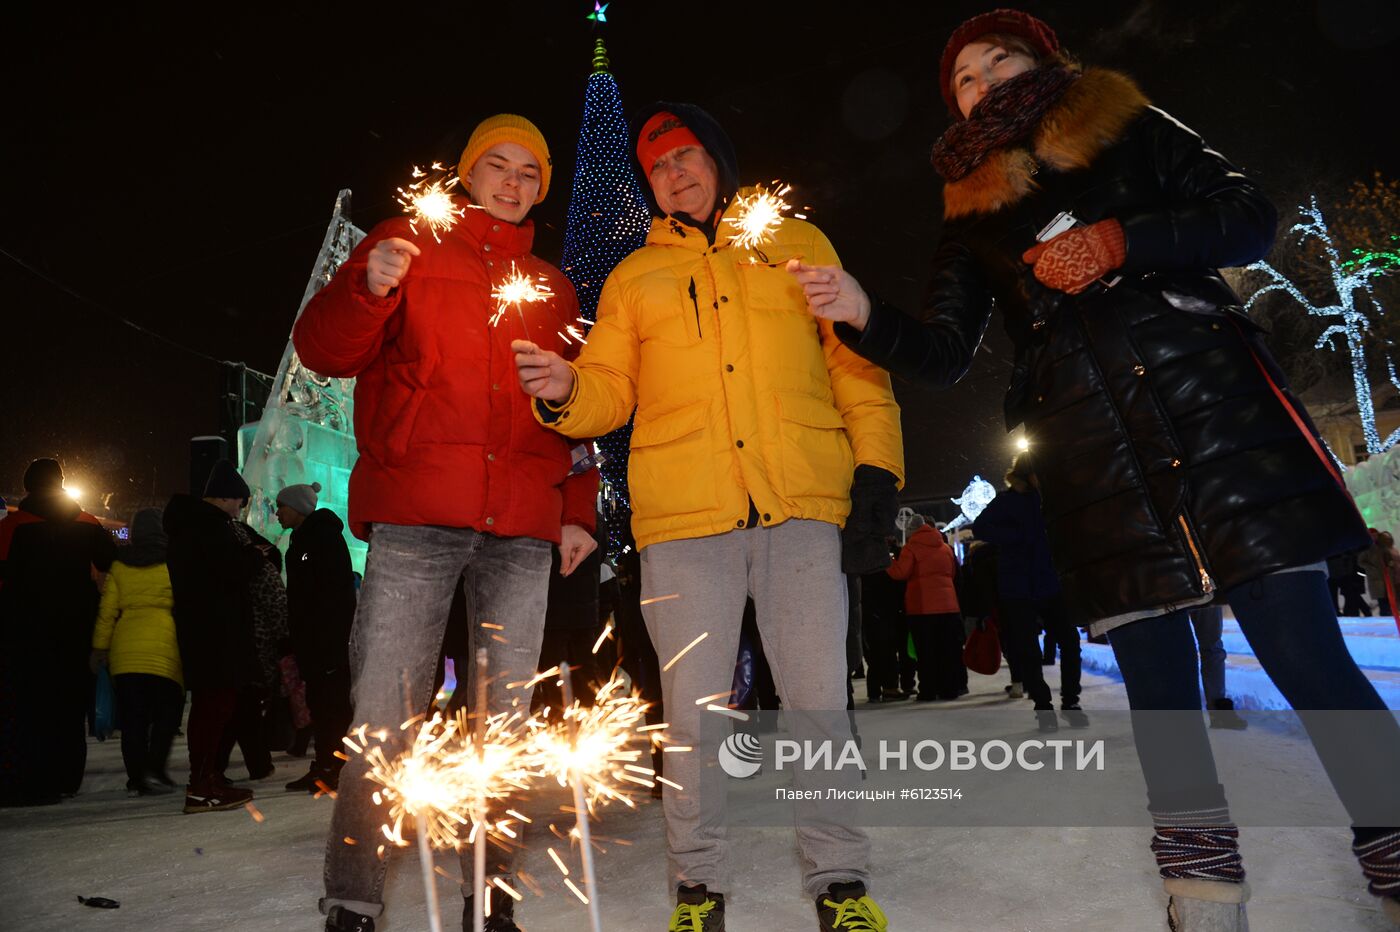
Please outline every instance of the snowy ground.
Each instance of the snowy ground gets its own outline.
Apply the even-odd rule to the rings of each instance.
[[[281,784],[304,773],[305,762],[278,756],[275,778],[254,785],[262,823],[243,811],[184,816],[177,796],[127,800],[116,740],[90,747],[88,779],[80,796],[55,807],[0,811],[0,887],[6,894],[0,929],[126,932],[223,929],[314,932],[323,926],[315,908],[331,801],[283,793]],[[1098,932],[1166,929],[1163,898],[1143,829],[918,828],[874,830],[874,891],[897,932],[1007,932],[1011,930]],[[1349,851],[1350,833],[1340,829],[1257,829],[1244,831],[1242,843],[1253,889],[1251,924],[1259,932],[1389,930]],[[660,806],[651,803],[634,812],[611,809],[600,833],[632,844],[612,844],[598,862],[606,932],[662,932],[670,911]],[[731,834],[739,886],[729,893],[728,928],[733,932],[814,932],[814,913],[800,890],[790,829],[740,827]],[[426,932],[428,927],[417,863],[403,851],[392,865],[381,932]],[[569,894],[527,900],[518,917],[528,932],[579,932],[587,927],[586,913]],[[1121,683],[1092,673],[1085,678],[1084,707],[1090,709],[1126,709]],[[957,706],[1004,706],[1004,674],[995,678],[973,676],[972,693]],[[455,931],[461,907],[450,882],[442,881],[445,928]],[[878,707],[881,716],[933,716],[945,708],[901,704]],[[523,868],[540,878],[558,876],[542,850],[529,852]],[[77,896],[104,896],[122,903],[116,911],[80,906]],[[185,748],[179,743],[172,757],[172,775],[181,779]],[[438,862],[449,874],[458,872],[455,857],[442,855]],[[1311,750],[1294,741],[1300,756]]]

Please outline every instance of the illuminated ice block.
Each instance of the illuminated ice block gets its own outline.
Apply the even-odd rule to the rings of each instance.
[[[239,433],[238,453],[242,474],[252,490],[247,523],[286,550],[283,531],[275,516],[277,492],[287,485],[316,482],[322,485],[317,504],[336,513],[347,525],[345,536],[356,572],[363,573],[367,545],[350,534],[348,527],[348,478],[358,456],[353,429],[354,379],[323,377],[303,366],[292,344],[289,325],[288,340],[273,385],[273,390],[260,420],[243,425]],[[298,311],[298,317],[312,296],[329,281],[365,234],[348,220],[350,190],[342,190],[337,196],[333,214]]]

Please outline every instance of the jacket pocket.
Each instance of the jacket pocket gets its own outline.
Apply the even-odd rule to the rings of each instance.
[[[694,276],[684,273],[679,277],[668,270],[664,275],[660,274],[648,277],[639,284],[639,306],[641,310],[638,331],[643,342],[656,342],[670,346],[689,347],[699,344],[702,340],[704,311],[709,307]]]
[[[1185,513],[1181,512],[1177,516],[1176,521],[1177,527],[1186,548],[1187,554],[1198,577],[1198,582],[1203,595],[1209,595],[1215,592],[1216,585],[1206,565],[1202,549]]]
[[[628,482],[634,512],[644,520],[676,515],[704,513],[717,510],[716,460],[709,446],[709,400],[702,400],[634,425],[632,434]]]
[[[788,500],[807,497],[842,498],[848,496],[854,466],[853,455],[843,419],[832,403],[804,394],[781,392],[776,394],[779,417],[779,454],[782,482],[779,492]]]
[[[405,460],[414,437],[419,415],[430,390],[427,384],[436,366],[432,360],[420,358],[393,364],[387,371],[384,388],[371,421],[369,436],[365,438],[366,448],[375,453],[385,465],[401,465]]]

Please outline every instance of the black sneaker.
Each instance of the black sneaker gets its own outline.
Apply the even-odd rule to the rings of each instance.
[[[514,899],[504,892],[491,891],[488,897],[488,901],[492,909],[491,915],[485,917],[484,932],[522,932],[513,919]],[[474,928],[474,896],[466,896],[464,900],[462,927],[465,932]]]
[[[328,912],[325,927],[325,932],[374,932],[375,923],[373,918],[352,911],[342,906],[337,905],[330,908]]]
[[[827,894],[816,897],[816,906],[821,932],[887,932],[888,920],[874,900],[869,897],[863,884],[859,882],[830,884]]]
[[[691,887],[680,885],[677,892],[677,904],[666,932],[725,932],[724,894],[709,893],[705,884]]]
[[[240,808],[248,804],[253,798],[253,792],[246,789],[230,787],[216,787],[201,788],[192,786],[187,789],[183,812],[189,814],[204,812],[225,811]]]
[[[1053,706],[1047,706],[1046,708],[1035,708],[1035,714],[1039,731],[1043,733],[1058,731],[1059,725]]]

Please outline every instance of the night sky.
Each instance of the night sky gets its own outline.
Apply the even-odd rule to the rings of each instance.
[[[388,5],[351,17],[335,7],[255,16],[234,5],[200,6],[197,20],[163,17],[112,6],[82,15],[61,4],[7,23],[1,217],[0,495],[18,493],[24,465],[35,456],[58,455],[95,512],[107,492],[116,517],[185,489],[188,438],[218,429],[221,359],[275,371],[338,189],[353,188],[353,220],[365,230],[398,210],[391,197],[414,163],[455,160],[473,124],[493,112],[518,111],[538,123],[551,143],[556,173],[549,198],[535,210],[537,254],[558,262],[594,32],[586,3]],[[613,0],[603,32],[629,110],[658,98],[693,101],[716,115],[735,141],[745,182],[784,179],[863,284],[906,308],[916,308],[940,223],[939,183],[926,155],[947,122],[933,75],[942,46],[953,26],[989,3],[666,3]],[[1151,98],[1260,180],[1286,217],[1312,190],[1337,190],[1378,170],[1400,176],[1394,96],[1400,8],[1395,2],[1144,2],[1028,4],[1084,63],[1126,69]],[[999,414],[1010,350],[996,323],[970,375],[953,390],[934,394],[900,385],[911,498],[957,494],[974,472],[998,477],[1011,451]],[[188,352],[119,323],[121,316],[202,355]]]

